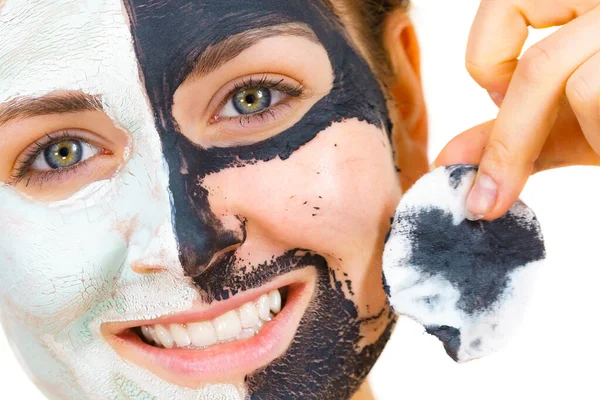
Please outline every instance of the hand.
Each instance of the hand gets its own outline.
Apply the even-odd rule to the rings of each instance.
[[[472,77],[485,89],[500,108],[497,119],[472,128],[453,139],[442,151],[435,162],[436,166],[460,163],[480,164],[478,175],[467,201],[467,208],[475,217],[490,220],[502,216],[517,199],[531,173],[547,169],[572,165],[600,165],[600,57],[600,0],[483,0],[472,28],[467,49],[466,66]],[[563,25],[559,30],[530,48],[518,59],[527,36],[529,26],[540,28]]]

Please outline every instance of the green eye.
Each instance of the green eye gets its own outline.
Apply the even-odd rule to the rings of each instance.
[[[48,147],[43,151],[44,158],[49,167],[53,169],[66,168],[71,166],[81,161],[83,156],[83,146],[81,142],[77,140],[64,140]]]
[[[274,81],[268,80],[266,77],[256,82],[251,78],[235,87],[229,94],[224,104],[215,117],[233,118],[238,117],[245,117],[244,120],[249,121],[253,115],[261,115],[276,108],[276,105],[290,97],[299,97],[302,93],[304,87],[298,86],[293,86],[280,80]]]
[[[240,114],[244,115],[256,113],[262,111],[271,106],[271,90],[264,88],[251,88],[249,89],[241,90],[233,96],[232,101],[235,110]]]
[[[74,138],[66,138],[58,142],[44,146],[42,150],[31,165],[31,170],[43,171],[64,169],[75,165],[97,154],[99,149],[82,140]]]

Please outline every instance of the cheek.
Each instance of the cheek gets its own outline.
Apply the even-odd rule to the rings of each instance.
[[[262,257],[280,253],[291,248],[302,248],[314,251],[326,257],[331,266],[341,268],[356,287],[375,284],[381,286],[381,273],[368,273],[374,268],[380,270],[384,238],[389,228],[389,221],[401,196],[401,192],[389,142],[384,132],[372,125],[353,119],[332,125],[285,160],[278,159],[241,168],[229,169],[205,178],[204,184],[209,190],[211,207],[217,216],[238,215],[246,219],[247,237],[245,245],[248,249],[261,247]]]
[[[0,240],[0,258],[4,267],[1,275],[0,291],[22,311],[32,318],[46,319],[50,322],[58,316],[64,317],[79,313],[89,307],[104,280],[111,278],[111,269],[105,269],[109,265],[120,265],[124,258],[126,243],[121,235],[105,227],[106,216],[99,206],[82,207],[78,210],[52,209],[26,200],[5,188],[0,194],[3,204],[9,204],[11,212],[0,212],[0,219],[4,240]]]
[[[149,173],[149,161],[156,170],[156,161],[140,156],[133,160],[114,179],[94,183],[67,200],[55,203],[45,204],[28,200],[9,187],[0,187],[0,202],[7,206],[0,209],[0,296],[0,305],[35,332],[56,333],[70,323],[95,312],[99,302],[112,297],[113,288],[129,274],[124,267],[138,247],[143,248],[156,228],[169,215],[165,182],[160,185],[164,189],[161,195],[156,194],[157,177]],[[148,207],[140,207],[138,202],[131,200],[143,198]]]

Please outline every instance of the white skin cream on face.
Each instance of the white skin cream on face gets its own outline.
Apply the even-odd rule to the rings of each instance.
[[[102,322],[151,319],[158,313],[179,312],[190,308],[197,293],[182,274],[172,228],[167,176],[160,150],[160,144],[140,81],[127,20],[120,0],[91,0],[85,1],[7,0],[0,11],[0,103],[23,97],[39,97],[58,90],[72,90],[101,96],[104,111],[131,138],[127,159],[114,178],[89,185],[65,200],[47,203],[25,196],[6,184],[0,185],[0,309],[4,328],[15,351],[36,384],[50,399],[136,399],[169,398],[186,399],[243,398],[244,394],[231,385],[210,385],[201,390],[187,389],[164,382],[143,369],[123,361],[101,335],[100,326]],[[130,269],[133,264],[155,265],[158,261],[167,269],[159,274],[137,274]]]

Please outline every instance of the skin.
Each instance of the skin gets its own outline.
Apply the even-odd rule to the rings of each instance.
[[[13,55],[0,72],[2,103],[75,91],[102,96],[102,109],[15,119],[0,126],[1,158],[10,162],[0,165],[0,202],[10,205],[0,212],[0,223],[12,240],[0,242],[0,263],[11,267],[1,271],[2,324],[33,378],[49,398],[223,398],[284,396],[351,397],[359,388],[386,341],[393,323],[381,284],[381,254],[385,235],[403,186],[410,185],[414,172],[424,170],[425,115],[419,84],[417,47],[410,22],[402,12],[390,13],[384,35],[395,77],[386,82],[395,98],[385,99],[356,33],[335,26],[336,16],[316,1],[317,14],[288,14],[294,22],[306,23],[318,41],[295,35],[267,38],[197,80],[181,80],[164,65],[155,64],[173,85],[159,95],[144,56],[150,56],[140,34],[143,25],[133,2],[126,3],[127,15],[119,2],[90,3],[88,9],[72,9],[67,4],[8,0],[0,11],[15,24],[1,36],[0,59]],[[148,371],[152,365],[124,362],[106,340],[101,329],[102,323],[149,319],[194,308],[207,309],[286,274],[311,282],[313,293],[292,345],[264,369],[223,376],[222,383],[159,378]],[[241,75],[281,74],[311,89],[277,118],[257,128],[234,120],[208,124],[216,111],[210,99],[217,101],[222,89]],[[63,177],[11,180],[15,166],[31,144],[57,128],[87,131],[91,143],[105,151],[88,161],[87,168]],[[337,64],[333,43],[351,53],[362,70],[348,82],[361,82],[360,91],[349,92],[360,107],[327,108],[311,115],[321,98],[344,105],[344,83],[335,95],[330,88],[344,63]],[[84,28],[75,35],[45,23],[51,34],[33,29],[41,16],[52,15],[55,22],[71,17]],[[318,370],[309,389],[301,372],[327,349],[333,362]],[[305,138],[298,146],[268,147],[285,136],[286,131]],[[229,15],[234,2],[217,2],[216,15]],[[81,52],[76,43],[83,36],[90,47]],[[234,163],[254,145],[253,158],[243,156],[244,163]],[[14,47],[33,50],[14,57]],[[360,105],[378,103],[380,108],[363,110]],[[199,33],[191,38],[214,44]],[[198,163],[215,155],[215,164]],[[307,66],[308,57],[292,57],[307,52],[313,57]],[[196,198],[193,184],[203,193]]]
[[[467,69],[475,80],[485,89],[500,108],[497,119],[485,123],[460,134],[443,149],[435,162],[437,166],[458,163],[480,164],[478,177],[484,176],[482,187],[478,178],[466,203],[470,211],[480,218],[495,219],[504,214],[516,200],[530,174],[553,168],[575,165],[600,165],[600,140],[597,133],[600,128],[600,115],[598,111],[600,96],[600,79],[597,72],[600,67],[600,46],[599,35],[600,3],[596,0],[554,0],[550,2],[543,0],[526,1],[520,0],[499,1],[483,0],[471,30],[466,58]],[[529,26],[537,29],[553,26],[561,27],[556,32],[530,48],[520,57]]]

